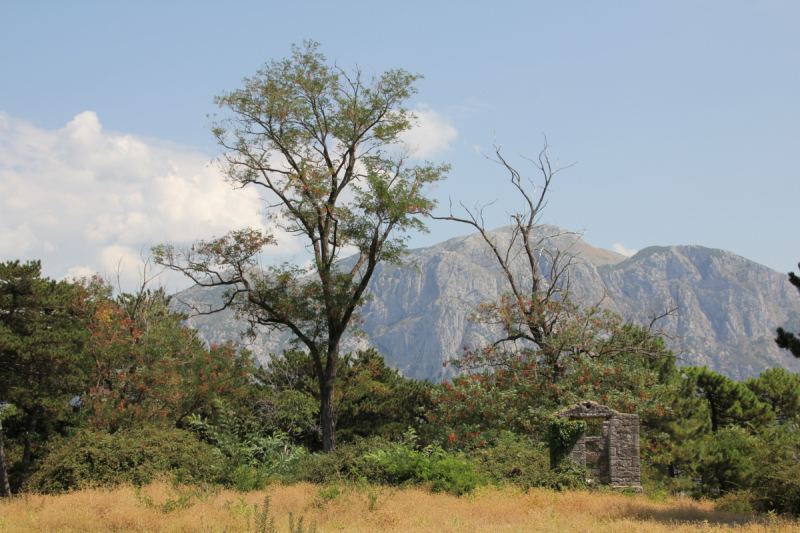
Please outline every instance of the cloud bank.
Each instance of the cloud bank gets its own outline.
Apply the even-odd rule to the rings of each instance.
[[[141,250],[162,242],[182,242],[222,235],[231,229],[249,227],[266,230],[265,222],[259,211],[262,205],[255,190],[233,190],[225,183],[217,170],[209,165],[208,155],[155,140],[144,139],[131,135],[104,131],[95,112],[87,111],[78,115],[63,128],[55,131],[38,128],[25,121],[0,114],[0,260],[41,259],[46,273],[52,277],[76,276],[113,271],[121,260],[127,281],[135,283]],[[293,252],[292,243],[285,242],[286,252]]]
[[[119,264],[124,268],[123,282],[130,286],[137,282],[141,265],[140,254],[156,244],[169,242],[180,243],[221,236],[233,229],[249,227],[268,231],[267,219],[259,213],[264,206],[255,188],[234,190],[223,180],[220,171],[209,164],[210,155],[168,142],[104,130],[96,114],[90,110],[79,114],[61,130],[44,129],[0,111],[0,261],[41,259],[45,274],[54,278],[87,276],[96,273],[113,273]],[[406,141],[420,148],[416,154],[424,158],[447,148],[458,132],[440,115],[425,106],[416,112],[420,128],[411,131]],[[305,253],[301,242],[285,234],[277,234],[279,246],[267,250],[268,255],[295,256]]]

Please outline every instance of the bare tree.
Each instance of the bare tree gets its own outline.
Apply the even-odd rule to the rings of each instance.
[[[556,174],[574,165],[560,166],[558,161],[552,161],[547,153],[547,138],[536,159],[524,158],[534,164],[542,181],[524,178],[503,156],[495,143],[495,157],[486,157],[507,171],[510,183],[523,201],[523,209],[509,214],[511,231],[507,242],[501,242],[500,235],[486,229],[484,217],[485,204],[470,209],[461,204],[466,215],[456,217],[451,210],[449,216],[433,218],[458,222],[472,226],[480,233],[507,284],[508,291],[498,302],[482,302],[473,318],[479,322],[503,326],[504,334],[490,346],[483,348],[483,357],[467,358],[466,369],[490,366],[508,365],[508,356],[519,353],[519,342],[526,346],[525,350],[555,379],[565,372],[564,358],[569,356],[610,357],[623,352],[652,356],[661,355],[664,351],[653,349],[651,340],[663,333],[655,327],[657,321],[671,312],[654,314],[648,328],[624,337],[618,334],[626,324],[621,319],[601,307],[607,293],[598,301],[582,306],[573,301],[569,275],[576,256],[571,249],[583,233],[564,230],[541,233],[541,219],[547,203],[546,198]],[[560,237],[574,237],[564,249],[553,248],[551,242]]]

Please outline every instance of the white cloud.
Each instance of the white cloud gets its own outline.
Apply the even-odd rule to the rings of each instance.
[[[125,281],[135,283],[141,265],[140,254],[152,245],[165,242],[186,242],[220,236],[233,229],[248,227],[266,229],[265,220],[259,212],[263,205],[255,189],[234,190],[224,182],[218,170],[208,165],[209,157],[205,154],[160,141],[104,131],[95,112],[87,111],[78,115],[61,130],[46,130],[0,111],[0,261],[19,259],[41,259],[46,274],[55,278],[81,276],[94,272],[113,272],[119,262],[124,268]],[[291,236],[279,235],[279,246],[268,252],[281,255],[301,253],[302,249]]]
[[[438,152],[450,149],[450,144],[458,137],[458,130],[453,126],[440,114],[424,104],[420,104],[413,112],[417,117],[417,126],[403,134],[403,139],[411,148],[416,149],[415,155],[424,158],[429,157]]]
[[[626,248],[625,246],[620,243],[616,243],[612,246],[612,250],[618,253],[626,256],[631,257],[636,254],[639,250]]]
[[[70,281],[74,279],[89,278],[97,271],[88,266],[76,266],[69,269],[63,279]]]

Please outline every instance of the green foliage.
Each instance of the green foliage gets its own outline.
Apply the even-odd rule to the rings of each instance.
[[[395,485],[424,485],[437,492],[446,492],[457,495],[469,493],[478,486],[486,483],[485,479],[477,473],[473,464],[465,456],[446,452],[438,447],[430,446],[420,449],[415,446],[416,436],[411,431],[403,442],[392,442],[381,438],[359,439],[353,443],[343,445],[331,454],[313,456],[301,469],[298,479],[327,484],[345,481],[362,481]]]
[[[792,422],[784,425],[761,428],[731,426],[705,436],[698,444],[698,455],[691,474],[702,478],[702,493],[716,495],[735,502],[739,500],[745,501],[758,511],[773,511],[796,514],[800,511],[800,466],[796,460],[800,451],[800,436],[796,424]]]
[[[83,348],[86,338],[80,308],[87,295],[79,285],[54,281],[41,277],[41,261],[32,261],[22,264],[18,261],[0,262],[0,404],[11,403],[17,410],[17,420],[0,433],[0,439],[10,441],[8,448],[0,441],[0,451],[9,451],[9,461],[3,460],[0,469],[0,492],[7,493],[7,486],[17,490],[22,488],[33,464],[40,458],[41,443],[57,432],[71,414],[70,401],[83,390],[89,373],[83,358]],[[20,454],[14,454],[19,446]]]
[[[761,441],[756,435],[739,426],[729,426],[707,435],[697,443],[698,455],[695,465],[695,472],[702,477],[704,489],[715,493],[735,492],[739,490],[745,490],[751,486],[758,462],[759,448]]]
[[[708,402],[696,392],[696,383],[684,373],[685,368],[680,369],[676,366],[674,357],[662,357],[648,360],[648,366],[656,375],[660,390],[658,394],[658,405],[660,409],[648,410],[640,414],[640,448],[643,483],[650,490],[667,490],[675,492],[689,492],[694,486],[693,482],[686,478],[676,478],[677,473],[690,470],[697,453],[697,441],[710,431],[710,420]]]
[[[148,484],[161,475],[171,475],[183,483],[214,481],[219,473],[213,448],[199,441],[191,433],[177,429],[167,429],[145,426],[137,429],[122,430],[112,434],[103,431],[83,430],[70,439],[63,439],[43,462],[40,468],[30,479],[29,486],[32,490],[48,493],[56,493],[88,486],[112,486],[124,483],[130,483],[137,486]]]
[[[296,521],[292,513],[290,512],[288,517],[289,527],[289,533],[316,533],[317,527],[315,522],[311,522],[307,530],[304,524],[304,517],[300,516]]]
[[[753,475],[749,490],[758,498],[755,502],[756,508],[761,511],[775,511],[783,513],[800,514],[800,465],[797,460],[800,455],[800,436],[796,420],[791,423],[758,431],[757,453],[753,457],[754,464]]]
[[[0,402],[12,403],[32,417],[36,415],[43,416],[47,413],[64,413],[66,405],[82,384],[84,366],[78,363],[85,337],[76,315],[75,303],[79,296],[79,288],[69,283],[52,281],[41,277],[41,261],[32,261],[24,264],[14,261],[0,264],[0,369]]]
[[[190,426],[214,447],[214,453],[217,457],[216,464],[220,465],[219,479],[239,490],[245,491],[262,489],[272,479],[289,477],[307,454],[303,448],[290,445],[287,435],[280,433],[268,435],[254,430],[246,424],[239,421],[235,413],[219,402],[212,424],[196,415],[192,416],[189,421]]]
[[[706,399],[709,407],[711,430],[715,432],[728,425],[735,424],[753,423],[759,426],[765,426],[774,420],[774,414],[769,405],[759,402],[758,398],[744,383],[735,381],[727,377],[709,370],[705,367],[684,367],[684,371],[689,379],[694,385],[696,394]]]
[[[420,450],[414,449],[408,442],[395,444],[388,449],[383,449],[365,456],[366,460],[375,464],[382,474],[381,478],[390,485],[423,484],[435,492],[445,492],[456,495],[467,494],[480,485],[485,484],[485,480],[475,470],[474,466],[462,456],[446,452],[440,447],[428,446]]]
[[[654,420],[670,414],[670,405],[665,401],[674,385],[662,378],[663,366],[674,365],[674,358],[661,341],[651,339],[646,329],[627,326],[620,329],[615,338],[598,341],[598,353],[607,350],[616,351],[627,345],[631,351],[616,353],[612,356],[563,355],[559,359],[559,371],[556,375],[541,364],[537,353],[474,353],[469,350],[453,365],[465,371],[431,393],[435,407],[428,416],[429,424],[420,430],[427,440],[444,446],[468,450],[493,445],[504,430],[541,439],[548,420],[553,412],[583,400],[593,400],[622,412],[634,412]]]
[[[341,365],[335,397],[337,434],[341,442],[351,442],[360,437],[364,438],[378,435],[399,439],[409,427],[419,427],[431,405],[429,393],[434,387],[430,382],[406,378],[385,364],[384,357],[373,348],[341,356]],[[253,372],[262,389],[256,392],[255,408],[275,427],[311,449],[321,448],[319,425],[320,390],[312,357],[308,353],[298,350],[287,350],[280,356],[274,356],[266,366]]]
[[[561,490],[585,488],[589,487],[587,481],[590,477],[585,469],[574,464],[563,464],[555,470],[551,469],[549,455],[545,446],[540,443],[533,443],[510,432],[506,432],[490,447],[475,449],[469,455],[470,460],[475,463],[477,472],[483,475],[494,484],[512,484],[524,489],[539,487]]]
[[[68,404],[75,394],[80,392],[87,377],[86,366],[82,364],[82,350],[86,337],[82,327],[77,303],[84,297],[80,287],[66,282],[58,282],[41,277],[41,261],[32,261],[22,264],[18,261],[0,262],[0,370],[0,404],[9,402],[24,413],[24,449],[19,464],[23,477],[33,459],[35,443],[43,427],[46,435],[52,433],[52,425],[64,420],[71,412]],[[9,435],[13,437],[15,433],[13,426]]]
[[[244,395],[248,385],[250,358],[247,352],[240,353],[232,343],[207,347],[197,338],[197,332],[183,325],[186,315],[169,312],[170,299],[161,288],[155,291],[141,290],[135,294],[123,293],[115,300],[101,296],[96,297],[85,307],[86,329],[90,334],[86,349],[91,368],[92,385],[82,397],[91,426],[111,430],[135,427],[145,423],[181,426],[190,415],[211,411],[214,401],[220,398],[232,400]]]
[[[760,402],[770,406],[778,421],[783,422],[797,418],[800,414],[800,374],[791,374],[782,368],[776,367],[764,371],[758,378],[750,378],[746,383],[747,388],[752,391]]]
[[[716,511],[739,514],[754,514],[756,511],[755,496],[747,490],[744,491],[734,492],[726,494],[717,500],[715,502],[714,508]]]
[[[563,418],[552,417],[548,420],[545,428],[544,439],[548,446],[550,459],[550,464],[551,468],[556,469],[562,466],[562,463],[566,460],[577,442],[585,432],[587,426],[585,420],[571,420]]]
[[[271,497],[267,494],[264,498],[263,502],[259,508],[258,506],[254,509],[255,513],[254,533],[277,533],[277,528],[275,522],[275,518],[270,516],[270,509]]]
[[[417,380],[404,377],[396,370],[386,365],[384,357],[372,348],[367,350],[360,350],[342,358],[343,362],[340,393],[337,397],[337,431],[343,442],[350,442],[359,437],[366,437],[377,435],[395,439],[401,438],[409,427],[416,428],[425,420],[425,414],[431,407],[429,393],[433,387],[430,382]]]
[[[369,480],[375,480],[379,482],[382,478],[382,471],[376,464],[365,460],[364,456],[386,449],[391,449],[393,445],[389,440],[379,437],[373,437],[362,439],[357,439],[352,443],[344,443],[332,453],[326,454],[313,454],[300,464],[296,476],[296,480],[322,484],[335,484],[348,481]]]

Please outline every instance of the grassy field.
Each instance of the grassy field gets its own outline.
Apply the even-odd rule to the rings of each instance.
[[[645,497],[620,494],[533,490],[526,492],[486,488],[468,497],[458,498],[417,489],[397,490],[373,487],[341,489],[334,487],[323,489],[313,485],[276,486],[267,492],[242,494],[230,491],[192,492],[157,483],[138,492],[128,487],[111,490],[86,490],[59,496],[22,496],[0,501],[0,532],[118,532],[258,532],[256,518],[266,494],[271,497],[270,515],[275,517],[278,532],[289,531],[289,514],[305,516],[304,531],[315,521],[319,532],[374,532],[378,531],[409,532],[655,532],[669,531],[690,532],[735,531],[739,532],[800,531],[797,521],[773,516],[756,517],[715,512],[711,502],[699,502],[686,499],[655,502]]]

